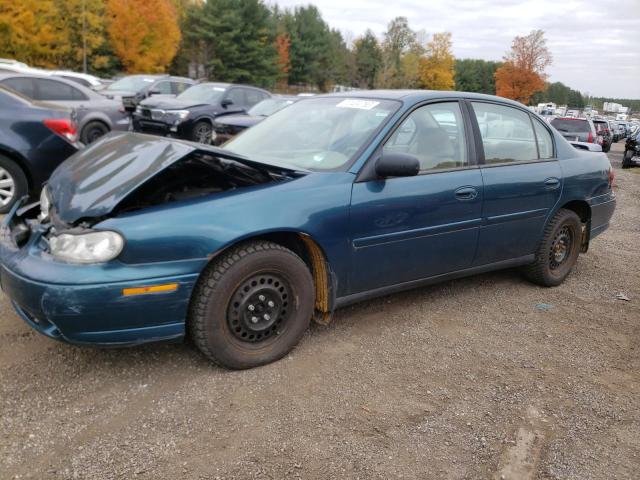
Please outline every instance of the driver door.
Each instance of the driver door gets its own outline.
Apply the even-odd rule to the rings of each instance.
[[[356,293],[422,279],[470,267],[473,263],[480,226],[483,191],[481,174],[475,163],[474,151],[469,142],[462,108],[457,101],[427,104],[417,108],[403,121],[383,146],[383,152],[408,153],[417,157],[421,167],[418,176],[381,179],[372,178],[354,183],[351,208],[352,268],[350,280],[350,293]]]

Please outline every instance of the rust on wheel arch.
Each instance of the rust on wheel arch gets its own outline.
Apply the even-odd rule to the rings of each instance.
[[[330,298],[329,274],[326,261],[323,252],[312,238],[300,233],[300,237],[307,249],[312,267],[312,272],[316,293],[315,306],[313,320],[317,323],[323,325],[328,325],[332,318],[332,312]]]

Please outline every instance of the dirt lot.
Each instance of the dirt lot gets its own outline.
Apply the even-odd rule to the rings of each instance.
[[[211,365],[189,345],[164,345],[105,351],[63,345],[34,333],[13,312],[4,295],[0,299],[0,478],[280,479],[284,478],[573,479],[631,479],[640,476],[640,255],[640,173],[618,170],[618,207],[611,230],[594,242],[564,286],[548,290],[528,284],[514,271],[488,274],[378,299],[339,312],[330,327],[314,326],[300,345],[286,360],[252,371],[228,372]],[[620,167],[622,141],[610,156],[615,166]],[[615,299],[622,291],[631,301]]]

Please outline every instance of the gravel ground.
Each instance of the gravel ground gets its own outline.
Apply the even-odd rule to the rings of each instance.
[[[640,311],[640,258],[636,250],[640,231],[640,173],[617,169],[618,208],[611,229],[593,243],[564,285],[550,290],[528,284],[514,271],[492,273],[390,296],[341,310],[329,327],[314,326],[291,355],[278,363],[249,371],[232,372],[213,367],[189,345],[177,344],[117,350],[79,348],[58,343],[33,332],[14,314],[5,296],[0,296],[0,478],[278,479],[287,478],[434,479],[637,479],[640,471],[640,352],[638,348]],[[619,168],[623,143],[615,144],[610,157]],[[615,299],[622,291],[631,301]]]

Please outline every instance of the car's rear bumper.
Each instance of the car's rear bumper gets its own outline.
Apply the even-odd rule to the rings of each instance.
[[[615,193],[611,192],[606,194],[595,197],[589,200],[591,208],[591,223],[590,238],[593,239],[608,228],[616,206],[616,198]]]

